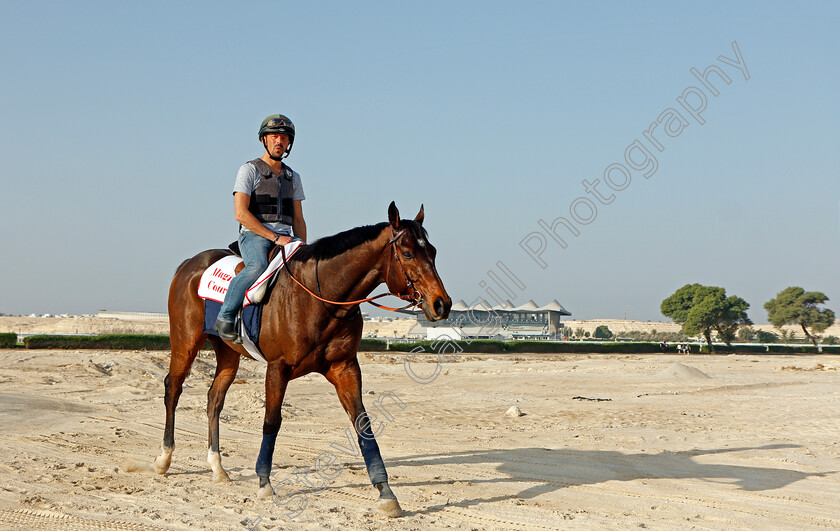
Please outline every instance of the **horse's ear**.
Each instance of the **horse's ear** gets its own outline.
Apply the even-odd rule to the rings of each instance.
[[[415,218],[415,220],[421,227],[424,219],[424,208],[422,203],[419,212]]]
[[[399,212],[394,202],[392,201],[388,209],[388,218],[391,225],[395,230],[399,230]]]

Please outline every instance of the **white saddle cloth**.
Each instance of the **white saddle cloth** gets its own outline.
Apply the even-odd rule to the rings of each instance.
[[[198,290],[199,298],[223,302],[230,283],[235,275],[235,269],[242,260],[239,256],[228,255],[215,262],[206,269],[201,278]],[[243,303],[243,307],[260,302],[265,294],[269,279],[273,273],[284,266],[282,253],[278,253],[276,257],[270,262],[267,268],[247,291]],[[289,243],[284,246],[286,258],[290,258],[303,243],[297,240]]]

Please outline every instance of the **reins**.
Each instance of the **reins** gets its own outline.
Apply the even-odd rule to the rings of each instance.
[[[332,318],[346,321],[355,319],[357,315],[361,313],[360,306],[353,307],[355,311],[348,311],[345,315],[341,316],[337,315],[334,311],[330,310],[325,302],[322,299],[320,302],[323,308]],[[319,269],[320,260],[316,258],[315,269],[315,275],[317,291],[319,297],[323,297],[321,286],[320,284]]]
[[[295,277],[288,265],[284,245],[280,247],[284,268],[293,281],[306,291],[310,295],[323,303],[327,303],[342,306],[352,306],[367,302],[379,308],[391,311],[399,312],[411,307],[419,305],[422,301],[422,296],[415,287],[413,282],[408,276],[399,258],[399,254],[396,247],[396,243],[408,229],[404,229],[394,236],[393,228],[391,228],[392,236],[388,243],[392,246],[395,261],[399,264],[406,282],[406,287],[412,291],[408,294],[404,294],[389,292],[358,300],[350,301],[333,301],[322,297],[311,290]],[[389,307],[372,301],[387,296],[396,296],[410,303],[400,308]],[[387,286],[390,270],[391,260],[389,260],[385,280]],[[320,293],[320,284],[317,274],[317,262],[316,265],[316,283]],[[327,310],[333,317],[338,318],[338,317]]]

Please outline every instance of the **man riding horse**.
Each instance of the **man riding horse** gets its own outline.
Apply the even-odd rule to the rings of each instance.
[[[258,497],[276,497],[271,482],[273,452],[282,421],[282,406],[288,382],[311,373],[321,373],[332,385],[356,432],[360,452],[372,484],[378,490],[377,508],[385,515],[395,517],[403,512],[389,484],[387,472],[362,397],[362,377],[357,355],[362,338],[363,320],[359,304],[392,294],[422,309],[429,322],[447,319],[452,304],[435,267],[436,248],[428,241],[423,205],[413,220],[401,218],[394,201],[388,206],[388,221],[353,228],[300,247],[288,261],[283,253],[285,275],[279,275],[262,300],[259,336],[253,339],[266,364],[265,411],[260,449],[255,468],[259,481]],[[164,475],[170,467],[175,445],[175,413],[186,377],[200,349],[210,340],[216,355],[216,372],[207,395],[208,455],[214,482],[230,480],[222,465],[219,438],[219,422],[227,391],[235,379],[241,358],[256,359],[240,344],[233,325],[247,289],[267,266],[267,254],[274,245],[286,245],[295,237],[305,241],[307,232],[300,205],[304,197],[299,175],[282,162],[292,147],[295,129],[289,118],[274,114],[264,120],[258,133],[266,154],[240,167],[234,191],[236,218],[241,224],[239,244],[245,267],[231,282],[214,328],[218,336],[208,331],[206,300],[198,294],[203,276],[212,266],[232,256],[230,249],[208,249],[184,261],[178,268],[170,286],[169,303],[171,354],[169,372],[164,379],[165,425],[160,455],[153,462],[154,471]],[[381,283],[386,285],[388,293],[368,297]]]
[[[354,228],[303,246],[290,257],[276,283],[266,294],[262,303],[261,330],[257,344],[266,364],[265,389],[265,412],[260,449],[255,468],[259,481],[258,497],[276,497],[271,481],[273,455],[282,420],[282,406],[288,383],[307,374],[320,373],[331,383],[357,434],[359,452],[364,461],[371,483],[378,491],[377,507],[382,514],[394,517],[401,515],[402,510],[391,488],[372,424],[363,404],[361,369],[357,355],[361,343],[363,320],[358,304],[386,295],[368,296],[378,286],[385,283],[388,292],[422,309],[427,319],[433,322],[448,318],[451,301],[436,270],[435,260],[437,252],[423,226],[425,216],[422,206],[413,220],[401,218],[394,202],[388,206],[388,221]],[[207,459],[215,482],[229,481],[229,476],[222,465],[219,436],[219,422],[227,391],[235,379],[241,358],[255,359],[243,346],[209,333],[205,321],[206,301],[198,295],[203,274],[220,261],[233,255],[228,249],[210,249],[186,260],[178,267],[169,289],[169,308],[171,354],[169,372],[164,379],[164,404],[166,413],[161,453],[153,462],[154,471],[164,475],[170,467],[175,445],[175,413],[185,380],[199,351],[210,340],[216,355],[216,371],[207,395],[208,445]]]
[[[294,237],[306,242],[306,225],[302,210],[302,202],[305,198],[300,175],[282,161],[290,154],[295,136],[295,126],[289,118],[281,114],[274,114],[263,120],[257,135],[264,148],[263,156],[242,165],[238,171],[233,191],[235,210],[235,219],[240,223],[239,248],[245,267],[231,281],[213,329],[225,340],[234,341],[239,338],[234,323],[248,289],[268,266],[268,254],[273,246],[288,244]]]

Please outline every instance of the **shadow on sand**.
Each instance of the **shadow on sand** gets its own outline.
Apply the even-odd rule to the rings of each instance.
[[[837,472],[809,473],[788,469],[733,465],[697,463],[694,458],[698,456],[738,452],[802,448],[801,444],[775,444],[766,446],[651,453],[624,453],[613,451],[554,450],[542,448],[519,448],[499,450],[436,453],[412,455],[385,461],[391,466],[435,468],[450,465],[495,465],[495,472],[506,477],[488,477],[496,474],[481,473],[481,466],[472,474],[469,468],[463,468],[463,476],[453,480],[427,481],[398,481],[395,486],[405,487],[469,482],[474,485],[527,483],[532,485],[518,493],[462,500],[456,505],[465,506],[519,498],[527,499],[572,486],[597,484],[609,481],[631,481],[641,479],[697,479],[719,482],[733,483],[743,490],[758,491],[777,489],[809,477],[820,477]]]

